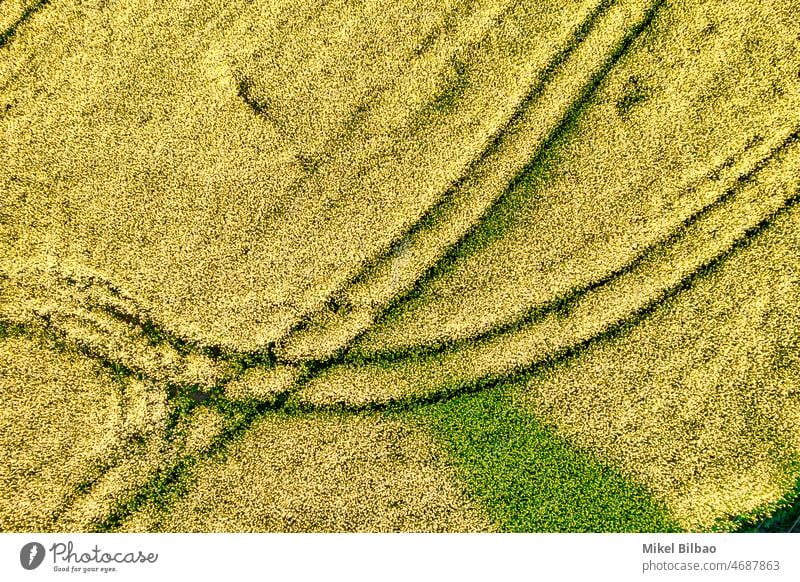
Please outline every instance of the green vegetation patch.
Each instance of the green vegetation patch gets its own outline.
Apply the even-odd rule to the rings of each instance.
[[[677,527],[660,504],[653,500],[645,488],[628,480],[618,472],[590,455],[574,447],[538,422],[536,418],[517,409],[507,397],[504,389],[499,388],[472,395],[466,395],[419,409],[415,414],[422,422],[432,427],[450,453],[470,491],[483,505],[491,518],[499,523],[499,530],[514,532],[625,532],[676,531]]]

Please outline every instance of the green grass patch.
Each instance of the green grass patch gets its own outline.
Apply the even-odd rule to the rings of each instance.
[[[514,532],[656,532],[679,530],[665,510],[642,486],[632,483],[618,472],[587,453],[575,448],[531,416],[519,410],[511,403],[503,389],[498,388],[463,396],[418,409],[414,414],[422,423],[431,427],[444,444],[471,493],[503,531]]]

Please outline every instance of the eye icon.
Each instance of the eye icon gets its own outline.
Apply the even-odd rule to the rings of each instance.
[[[30,542],[23,546],[20,552],[20,562],[23,568],[27,570],[32,570],[40,566],[44,559],[45,555],[45,549],[43,545],[37,542]]]

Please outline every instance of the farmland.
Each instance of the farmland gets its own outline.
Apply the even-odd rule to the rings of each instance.
[[[0,470],[0,531],[788,531],[797,527],[800,474],[800,6],[793,0],[754,0],[742,3],[617,0],[523,3],[490,0],[321,2],[176,0],[168,3],[56,0],[0,2],[0,448],[8,461]]]

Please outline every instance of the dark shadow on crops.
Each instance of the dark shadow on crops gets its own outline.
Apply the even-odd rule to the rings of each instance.
[[[251,367],[260,366],[272,366],[275,362],[274,356],[269,349],[247,352],[242,352],[226,349],[220,346],[203,344],[186,340],[157,324],[150,318],[141,314],[141,312],[127,312],[110,305],[103,305],[96,308],[135,329],[153,346],[168,345],[182,355],[195,354],[200,354],[215,360],[233,363],[242,371]]]
[[[631,110],[636,106],[646,101],[649,96],[649,91],[645,85],[640,80],[637,75],[630,76],[623,89],[623,96],[616,102],[617,111],[621,117],[626,118],[630,115]]]
[[[144,308],[109,281],[96,276],[90,276],[79,280],[67,274],[60,280],[79,294],[81,289],[87,287],[94,287],[110,295],[125,307],[119,307],[107,301],[89,303],[88,308],[111,317],[124,324],[141,335],[153,348],[164,345],[170,347],[182,355],[197,354],[213,359],[233,364],[236,369],[240,371],[256,366],[272,366],[275,362],[275,358],[271,350],[266,348],[247,352],[228,349],[222,346],[187,340],[172,332],[148,316]]]
[[[430,112],[434,111],[440,114],[452,111],[470,86],[468,65],[465,61],[455,58],[452,62],[452,72],[449,81],[441,92],[435,97],[430,106]],[[428,117],[430,113],[427,109],[423,112],[423,117]]]
[[[270,102],[256,95],[251,81],[246,77],[241,77],[236,79],[237,83],[237,95],[255,114],[262,117],[271,123],[277,125],[277,120],[274,115],[272,109],[273,108]]]

